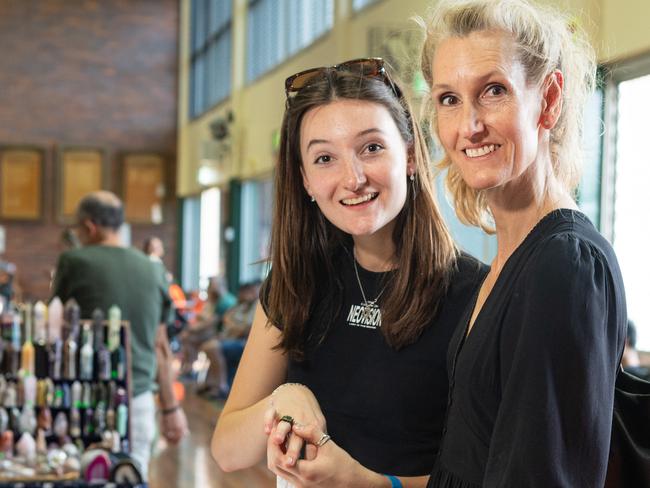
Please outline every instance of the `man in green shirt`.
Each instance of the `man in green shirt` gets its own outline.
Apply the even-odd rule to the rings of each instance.
[[[139,251],[122,246],[119,231],[124,219],[123,206],[118,197],[105,190],[86,195],[79,204],[77,211],[77,232],[83,247],[64,252],[59,259],[53,285],[53,294],[64,302],[73,297],[80,306],[82,318],[90,318],[97,307],[106,313],[113,304],[121,309],[123,319],[130,321],[131,355],[131,376],[133,396],[131,407],[132,426],[138,425],[131,433],[131,455],[140,465],[143,476],[146,480],[151,449],[155,433],[155,403],[153,395],[157,378],[161,411],[161,432],[170,443],[177,443],[187,431],[186,417],[176,401],[172,388],[171,355],[163,322],[165,310],[169,305],[166,286],[154,264]]]

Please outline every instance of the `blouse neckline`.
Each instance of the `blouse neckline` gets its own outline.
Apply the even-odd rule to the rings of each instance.
[[[578,210],[566,208],[559,208],[549,212],[540,219],[508,258],[505,263],[491,290],[477,315],[471,330],[468,331],[472,314],[476,305],[479,293],[487,276],[487,273],[481,281],[468,305],[463,318],[463,335],[455,352],[453,365],[454,371],[457,358],[467,341],[474,335],[477,326],[481,325],[479,322],[485,312],[500,293],[503,286],[503,282],[509,274],[510,270],[521,253],[538,234],[545,231],[547,226],[560,219],[567,220],[578,220],[584,223],[590,222],[588,218],[585,214]]]

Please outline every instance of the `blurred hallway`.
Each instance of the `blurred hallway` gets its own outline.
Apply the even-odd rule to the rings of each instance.
[[[153,458],[150,470],[150,488],[275,488],[275,477],[263,465],[233,473],[224,473],[212,458],[210,452],[210,441],[214,427],[223,403],[216,404],[203,399],[188,389],[183,404],[188,420],[190,433],[179,446],[168,446],[161,440],[159,453]]]

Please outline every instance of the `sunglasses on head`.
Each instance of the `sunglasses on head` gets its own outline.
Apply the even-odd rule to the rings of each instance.
[[[386,70],[385,61],[381,58],[361,58],[344,62],[333,66],[313,68],[299,72],[289,77],[285,81],[285,90],[287,99],[304,88],[327,77],[330,72],[346,72],[359,75],[363,77],[378,78],[391,88],[394,94],[399,98],[403,95],[398,86],[391,80]]]

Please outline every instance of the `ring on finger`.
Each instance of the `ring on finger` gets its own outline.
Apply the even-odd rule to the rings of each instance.
[[[283,421],[289,423],[292,427],[294,424],[294,420],[292,416],[288,415],[284,415],[278,420],[281,422]]]
[[[326,443],[331,439],[331,436],[325,433],[324,432],[318,441],[317,440],[316,446],[319,447],[323,446]]]

